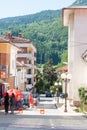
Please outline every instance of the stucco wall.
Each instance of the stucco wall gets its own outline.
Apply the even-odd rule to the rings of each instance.
[[[68,58],[69,64],[68,68],[70,73],[72,74],[72,79],[71,81],[68,89],[70,98],[73,98],[75,100],[79,100],[78,93],[78,88],[82,86],[85,87],[87,86],[87,64],[83,61],[82,56],[82,55],[85,51],[87,48],[87,9],[79,9],[74,11],[74,15],[70,16],[69,21],[69,43],[68,41],[69,45],[68,47],[69,56]]]

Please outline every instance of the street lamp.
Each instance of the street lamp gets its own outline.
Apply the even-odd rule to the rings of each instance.
[[[62,72],[61,77],[64,81],[65,83],[65,108],[64,112],[67,112],[67,84],[70,80],[72,78],[71,74],[63,73]]]
[[[55,84],[54,84],[56,88],[57,93],[56,98],[57,96],[57,106],[58,108],[59,100],[58,89],[58,83],[56,81]]]

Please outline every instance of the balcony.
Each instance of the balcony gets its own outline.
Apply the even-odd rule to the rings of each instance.
[[[33,68],[33,65],[31,64],[24,64],[29,68]]]
[[[29,79],[33,77],[33,74],[26,74],[26,78],[30,78]]]
[[[26,84],[26,88],[29,89],[31,89],[33,87],[32,84]]]
[[[25,54],[21,53],[16,55],[18,56],[17,57],[23,58],[28,57],[26,58],[31,58],[32,60],[33,55],[30,53],[23,53]]]

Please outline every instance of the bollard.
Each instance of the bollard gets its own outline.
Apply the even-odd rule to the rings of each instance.
[[[45,114],[45,110],[44,109],[40,109],[40,114]]]
[[[19,114],[23,113],[23,108],[19,108],[18,111]]]

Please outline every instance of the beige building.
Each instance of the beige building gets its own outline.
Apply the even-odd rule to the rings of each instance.
[[[15,84],[14,85],[15,81],[15,77],[16,63],[16,55],[18,50],[19,52],[19,48],[14,45],[11,43],[10,42],[10,41],[3,38],[0,38],[0,96],[1,98],[3,94],[7,89],[14,88]]]
[[[63,8],[62,13],[63,24],[64,26],[68,26],[68,71],[72,76],[72,78],[69,84],[68,88],[68,92],[69,98],[73,99],[74,101],[78,101],[79,99],[78,92],[78,88],[82,86],[85,87],[87,87],[87,62],[86,64],[87,58],[87,51],[86,53],[87,45],[87,7],[73,7],[71,8]]]

